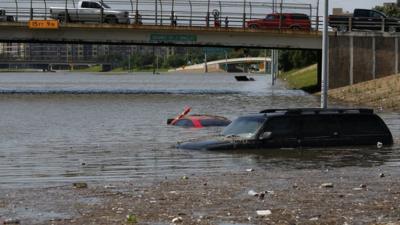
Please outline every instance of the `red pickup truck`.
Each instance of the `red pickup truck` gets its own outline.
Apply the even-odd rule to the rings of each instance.
[[[311,31],[311,21],[308,15],[304,14],[296,13],[274,13],[272,14],[268,14],[265,19],[252,20],[247,22],[247,27],[251,29],[285,29]]]

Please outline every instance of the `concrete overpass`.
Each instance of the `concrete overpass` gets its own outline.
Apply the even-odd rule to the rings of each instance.
[[[225,65],[230,66],[228,65],[241,64],[250,64],[257,63],[261,65],[261,70],[262,68],[265,72],[265,68],[268,68],[268,63],[272,62],[271,61],[271,58],[267,57],[248,57],[244,58],[237,58],[212,61],[205,63],[198,64],[182,67],[172,70],[169,71],[172,72],[203,72],[207,69],[208,72],[217,72],[226,71]]]
[[[319,32],[308,32],[285,30],[255,30],[239,28],[230,28],[198,27],[176,26],[136,25],[131,24],[127,25],[93,24],[61,24],[59,29],[29,29],[27,22],[0,23],[0,42],[28,43],[77,43],[82,44],[86,43],[91,44],[161,45],[168,46],[212,46],[261,48],[280,49],[312,49],[317,50],[321,49],[322,38]]]

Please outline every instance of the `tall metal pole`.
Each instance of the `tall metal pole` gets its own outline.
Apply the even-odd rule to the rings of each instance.
[[[328,76],[328,59],[329,61],[328,55],[329,47],[328,26],[328,19],[329,5],[328,0],[324,0],[325,2],[324,18],[323,31],[322,55],[322,75],[321,84],[321,108],[327,109],[328,105],[328,96],[327,98],[328,92],[328,81],[329,83]]]

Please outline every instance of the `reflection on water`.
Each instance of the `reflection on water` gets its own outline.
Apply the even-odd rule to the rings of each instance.
[[[24,74],[0,74],[0,107],[2,111],[0,138],[0,179],[2,184],[12,185],[49,185],[60,182],[81,180],[90,181],[118,181],[130,179],[150,180],[186,174],[205,174],[239,170],[246,168],[277,168],[282,169],[315,168],[334,166],[369,166],[385,164],[392,166],[399,166],[399,145],[379,150],[375,148],[316,150],[295,150],[235,153],[190,151],[180,150],[171,147],[177,142],[200,136],[214,135],[220,132],[220,128],[202,129],[185,129],[166,125],[166,119],[179,113],[186,105],[193,107],[193,113],[203,113],[223,115],[233,120],[236,116],[259,111],[268,108],[303,107],[319,107],[319,97],[308,95],[300,91],[287,90],[280,84],[271,88],[269,78],[262,76],[255,76],[256,82],[236,82],[232,75],[129,75],[125,74],[117,75],[81,74],[72,73]],[[391,129],[395,138],[399,137],[400,129],[399,115],[395,113],[381,114]]]

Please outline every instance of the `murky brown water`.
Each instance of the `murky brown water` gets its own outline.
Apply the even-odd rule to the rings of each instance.
[[[233,119],[237,116],[270,108],[293,107],[319,107],[319,98],[297,91],[285,89],[281,84],[271,88],[269,77],[255,76],[256,82],[236,82],[232,75],[153,75],[149,74],[129,75],[125,74],[113,75],[66,73],[2,73],[0,77],[0,104],[1,113],[0,126],[0,182],[3,187],[16,187],[47,186],[76,181],[97,182],[122,181],[138,179],[142,182],[173,176],[197,174],[220,173],[234,169],[257,168],[267,169],[279,167],[283,169],[352,166],[369,166],[385,164],[390,167],[400,167],[400,148],[398,144],[382,150],[374,148],[330,150],[278,151],[225,153],[186,151],[172,148],[176,142],[200,136],[210,135],[219,132],[220,128],[214,128],[201,130],[172,127],[166,125],[167,118],[174,116],[187,105],[192,107],[194,113],[203,113],[223,115]],[[400,134],[400,124],[399,113],[381,113],[398,141]]]

